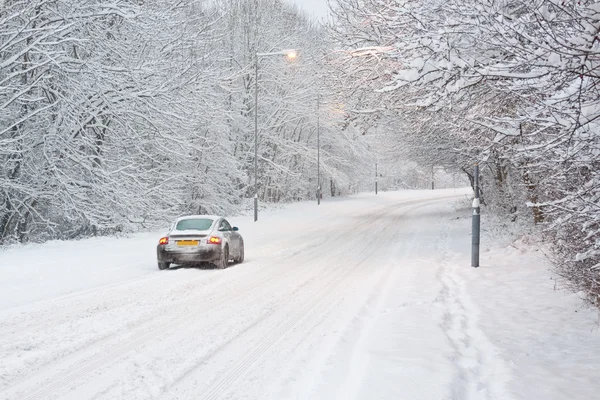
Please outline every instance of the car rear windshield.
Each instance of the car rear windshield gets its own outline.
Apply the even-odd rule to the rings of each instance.
[[[175,229],[179,231],[190,230],[207,230],[213,225],[213,220],[209,219],[183,219],[185,220],[180,220],[177,224]]]

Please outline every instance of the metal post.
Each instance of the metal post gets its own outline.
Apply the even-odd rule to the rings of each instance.
[[[259,107],[258,103],[259,79],[259,57],[278,56],[286,55],[291,59],[295,59],[297,55],[296,50],[291,49],[274,52],[264,53],[254,52],[255,60],[255,103],[254,117],[255,115],[254,128],[254,193],[254,222],[258,220],[258,162],[258,111]]]
[[[321,200],[321,196],[320,173],[320,93],[317,93],[317,204],[320,205]]]
[[[474,170],[474,178],[475,194],[475,198],[479,199],[480,195],[479,186],[479,166],[477,165],[475,165]]]
[[[375,164],[375,193],[377,196],[378,192],[378,166],[376,162]]]
[[[479,187],[479,168],[476,164],[474,172],[474,187],[475,197],[473,201],[472,208],[472,267],[477,268],[479,267],[480,249],[480,210]]]
[[[259,77],[258,72],[258,53],[255,56],[255,107],[254,112],[255,116],[254,133],[254,195],[254,222],[258,221],[258,185],[257,181],[258,167],[258,150],[257,152],[258,144],[258,81]]]

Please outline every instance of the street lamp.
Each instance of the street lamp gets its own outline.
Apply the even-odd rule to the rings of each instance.
[[[377,196],[378,192],[378,164],[379,163],[375,162],[375,193]]]
[[[288,58],[288,59],[292,60],[296,58],[297,58],[297,51],[293,49],[289,49],[291,50],[285,50],[284,53]]]
[[[321,191],[320,168],[320,94],[318,91],[317,96],[317,204],[320,205],[321,199]]]
[[[285,56],[290,60],[297,58],[297,51],[294,49],[289,49],[276,52],[263,53],[255,52],[255,108],[254,112],[255,116],[254,139],[254,193],[254,222],[258,221],[258,184],[257,180],[258,172],[258,105],[258,99],[259,59],[260,57],[279,56]]]

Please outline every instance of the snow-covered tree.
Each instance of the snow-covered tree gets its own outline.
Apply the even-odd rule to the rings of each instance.
[[[332,29],[340,44],[345,76],[354,76],[364,65],[373,78],[369,80],[356,80],[356,87],[348,86],[349,91],[371,91],[362,109],[384,109],[385,122],[395,121],[403,133],[395,137],[420,163],[428,163],[422,158],[443,159],[466,171],[476,162],[482,166],[485,202],[491,207],[517,216],[527,203],[533,219],[555,243],[558,264],[563,272],[590,291],[592,301],[598,302],[600,263],[600,224],[598,165],[600,134],[598,127],[598,61],[600,18],[600,5],[593,1],[568,1],[536,0],[529,2],[502,0],[339,0],[335,8],[336,20]],[[385,67],[373,69],[374,62]]]
[[[361,138],[342,131],[326,74],[328,65],[326,32],[296,9],[280,0],[196,0],[174,3],[167,0],[121,0],[116,2],[65,0],[7,0],[0,6],[0,243],[102,234],[161,224],[177,215],[194,212],[233,213],[245,209],[254,193],[254,54],[296,47],[301,55],[292,63],[282,57],[259,59],[259,197],[265,201],[287,201],[314,197],[316,190],[316,128],[320,124],[322,141],[321,170],[338,193],[355,190],[364,165],[354,156],[366,152]]]

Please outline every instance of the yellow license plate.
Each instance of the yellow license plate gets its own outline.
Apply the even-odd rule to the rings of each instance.
[[[198,240],[179,240],[181,241],[177,241],[177,245],[180,246],[196,246],[200,243],[199,242]]]

